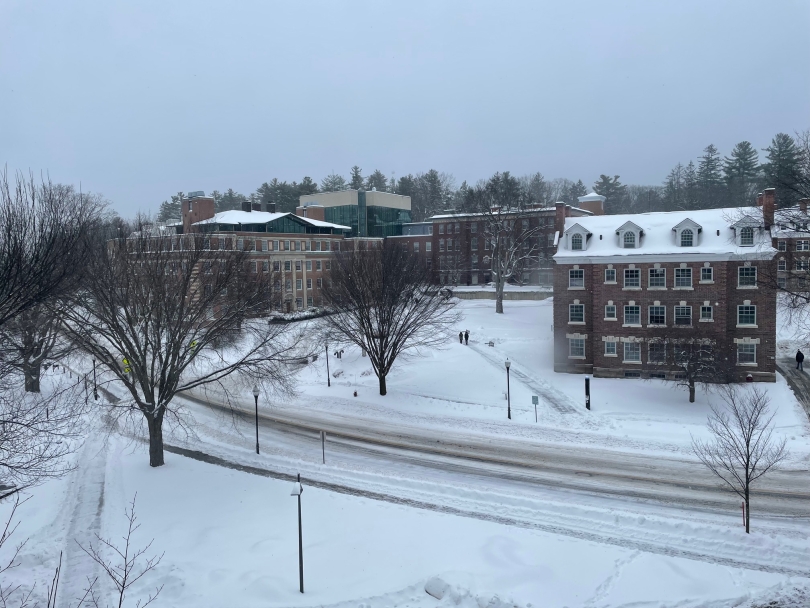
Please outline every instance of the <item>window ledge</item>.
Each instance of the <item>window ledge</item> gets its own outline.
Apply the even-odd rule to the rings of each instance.
[[[616,358],[619,356],[616,354],[605,354],[604,357]]]
[[[584,286],[578,287],[573,286],[569,286],[568,289],[569,290],[585,290],[585,288]]]
[[[619,319],[615,318],[605,318],[602,320],[607,321],[616,321]]]
[[[738,324],[737,323],[736,328],[756,329],[758,329],[758,325],[754,324]]]
[[[642,328],[642,325],[640,324],[623,324],[622,326],[623,328],[627,327],[632,328]]]
[[[587,358],[584,356],[570,356],[569,354],[569,359],[581,360],[585,360]]]
[[[705,319],[701,318],[700,320],[699,318],[699,322],[714,322],[714,319]]]
[[[652,286],[647,288],[647,289],[651,291],[664,291],[668,289],[669,288],[663,287]]]
[[[713,284],[716,282],[713,280],[703,280],[699,281],[699,284]]]
[[[585,325],[586,323],[584,321],[578,322],[569,321],[568,324],[571,325]]]
[[[691,324],[687,325],[683,324],[675,324],[674,327],[679,328],[689,329],[693,328],[693,325]]]
[[[675,290],[694,290],[694,287],[690,286],[677,286],[672,288]]]
[[[648,360],[648,365],[651,365],[662,366],[666,364],[666,362],[660,361],[654,361]]]
[[[737,365],[737,366],[756,367],[757,365],[757,363],[742,363],[738,362]]]
[[[625,364],[641,365],[642,363],[641,361],[637,361],[623,360],[622,363]]]
[[[639,285],[639,287],[623,287],[622,290],[627,291],[639,291],[642,289]]]
[[[738,284],[737,289],[750,290],[754,290],[758,289],[758,286],[754,285],[752,286],[748,285],[744,286],[739,285]]]
[[[665,324],[649,324],[645,327],[650,328],[665,328],[668,326]]]
[[[605,281],[604,284],[609,285],[616,285],[617,283],[617,281]]]

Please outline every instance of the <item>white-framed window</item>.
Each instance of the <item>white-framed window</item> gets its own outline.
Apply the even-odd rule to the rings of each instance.
[[[277,272],[280,270],[280,262],[278,261],[274,261],[273,264],[273,269],[276,273]]]
[[[285,285],[286,291],[291,292],[292,290],[292,284],[290,279],[288,279],[285,281]]]
[[[616,309],[616,305],[605,305],[605,319],[611,319],[615,320],[617,312]]]
[[[713,267],[701,267],[701,275],[700,282],[713,282]]]
[[[683,229],[680,234],[680,247],[693,247],[693,231],[690,229]]]
[[[460,233],[461,230],[460,223],[455,223],[455,231],[457,234]]]
[[[303,299],[302,297],[298,297],[297,299],[296,297],[296,308],[299,310],[303,309]]]
[[[250,264],[250,272],[253,273],[257,273],[257,261],[252,261]]]
[[[583,239],[581,234],[576,233],[571,236],[571,246],[572,250],[583,250]]]
[[[318,278],[317,280],[316,278],[316,285],[318,289],[321,289],[322,287],[322,278]]]
[[[778,251],[783,252],[787,251],[787,245],[786,241],[782,240],[779,240],[777,244],[778,246]]]
[[[786,271],[787,267],[786,260],[784,259],[779,259],[778,262],[778,271]]]
[[[291,262],[290,260],[286,260],[285,262],[284,260],[284,270],[288,272],[291,271]]]
[[[453,239],[447,239],[447,250],[448,252],[453,250]]]
[[[675,268],[675,288],[681,288],[692,287],[692,268]]]
[[[307,261],[306,262],[306,270],[308,271],[312,271],[312,262],[313,261],[309,260]]]
[[[303,288],[303,280],[301,279],[296,279],[296,290],[302,290]]]
[[[444,252],[445,250],[445,243],[444,239],[439,239],[439,250],[440,252]]]
[[[661,305],[653,305],[649,306],[648,317],[648,321],[650,325],[666,325],[666,312],[665,314],[666,307]]]
[[[581,338],[569,338],[569,358],[585,358],[585,339]]]
[[[268,251],[268,241],[266,240],[262,240],[261,243],[261,251],[266,252]]]
[[[692,326],[692,310],[691,306],[674,306],[675,320],[675,325],[686,326]]]
[[[751,344],[737,343],[737,364],[756,364],[756,344]]]
[[[477,229],[478,227],[477,222],[474,222],[470,223],[470,229],[471,233],[477,233]]]
[[[624,269],[624,287],[640,287],[640,269]]]
[[[757,325],[756,310],[756,305],[738,305],[737,310],[737,325]]]
[[[641,344],[637,342],[624,342],[624,362],[641,362]]]
[[[751,227],[742,227],[740,234],[740,246],[753,246],[754,242],[754,229]]]
[[[244,239],[240,238],[238,239],[237,240],[237,250],[244,250]]]
[[[310,290],[312,289],[312,280],[311,278],[307,278],[306,281],[307,289]]]
[[[445,225],[446,224],[443,223],[439,224],[439,234],[445,234]]]
[[[302,269],[302,265],[300,260],[296,260],[295,263],[295,270],[297,271],[301,271]]]
[[[413,249],[414,253],[419,253],[420,249],[419,244],[419,242],[414,242],[413,245]]]
[[[308,296],[307,299],[307,306],[311,308],[312,306],[313,308],[313,298],[312,296]]]
[[[808,269],[808,260],[804,258],[800,259],[795,260],[795,270],[800,271],[807,271]]]
[[[325,270],[331,270],[331,261],[327,260],[326,262],[325,260]]]
[[[636,236],[634,232],[630,231],[626,231],[623,236],[623,248],[636,248]]]
[[[640,305],[625,305],[624,308],[624,325],[641,325],[640,314]]]
[[[651,342],[648,346],[648,361],[651,363],[665,363],[667,351],[665,342]]]
[[[796,251],[810,251],[810,241],[808,240],[800,240],[796,241]]]
[[[584,287],[584,269],[570,269],[569,272],[569,288],[574,287]]]
[[[666,270],[663,268],[649,268],[648,285],[649,288],[666,288]]]
[[[605,344],[605,353],[604,351],[605,356],[617,356],[617,343],[614,341],[607,341],[603,344]]]
[[[471,250],[476,251],[478,250],[478,239],[476,238],[472,238],[470,242],[471,244]]]
[[[575,303],[569,305],[569,323],[584,323],[584,304]]]
[[[605,283],[616,283],[616,270],[612,268],[608,269],[605,269],[604,273],[605,277]]]
[[[777,286],[782,289],[786,289],[786,277],[782,276],[777,278]]]
[[[713,321],[713,307],[709,305],[704,305],[700,307],[700,321]]]
[[[267,260],[263,260],[262,263],[262,272],[264,273],[269,272],[269,261]]]
[[[757,282],[757,268],[753,266],[742,266],[738,268],[738,286],[743,287],[756,286]]]
[[[432,250],[432,243],[431,241],[427,241],[425,245],[425,251],[427,252],[431,252]]]

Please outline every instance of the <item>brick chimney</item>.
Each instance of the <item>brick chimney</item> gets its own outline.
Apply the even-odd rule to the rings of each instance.
[[[276,203],[272,202],[267,202],[265,205],[266,209],[265,210],[270,213],[276,213]]]
[[[564,231],[565,219],[569,214],[569,209],[567,205],[563,202],[556,202],[555,205],[555,230],[559,232],[561,236]]]
[[[776,188],[769,188],[764,190],[762,202],[762,210],[764,223],[766,228],[770,227],[774,223],[775,207],[775,198]]]
[[[250,201],[242,201],[241,206],[241,210],[245,212],[251,212],[252,210],[252,205]]]
[[[181,205],[182,220],[184,233],[188,233],[193,231],[193,224],[200,221],[215,217],[215,202],[213,198],[202,196],[196,196],[192,198],[182,198]]]
[[[251,205],[252,212],[253,211],[261,211],[261,203],[259,202],[253,202]]]

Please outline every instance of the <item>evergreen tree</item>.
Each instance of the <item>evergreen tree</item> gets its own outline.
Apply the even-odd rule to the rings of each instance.
[[[573,205],[578,204],[578,198],[587,195],[588,193],[587,189],[581,179],[575,183],[571,183],[566,189],[563,195],[563,200]]]
[[[298,194],[299,196],[313,194],[318,192],[318,187],[317,183],[312,180],[309,176],[305,176],[300,184],[297,185]]]
[[[800,151],[795,141],[789,134],[779,133],[773,139],[769,147],[765,149],[767,161],[762,167],[766,188],[772,187],[776,188],[777,205],[784,207],[794,204],[800,197],[798,193],[798,185],[801,180],[800,158]]]
[[[171,195],[171,201],[165,200],[161,203],[157,218],[157,222],[171,222],[180,221],[182,217],[182,211],[181,206],[183,194],[182,191],[176,195]]]
[[[606,175],[601,174],[598,181],[594,185],[594,191],[599,194],[606,197],[605,204],[604,203],[606,213],[612,214],[628,212],[627,189],[619,180],[620,175],[614,175],[612,178]]]
[[[409,196],[413,198],[415,189],[415,179],[413,175],[409,174],[399,178],[397,183],[396,192],[403,196]]]
[[[684,208],[684,174],[685,170],[682,164],[678,163],[669,173],[664,183],[663,202],[663,207],[665,211],[679,210]]]
[[[547,205],[547,199],[548,185],[544,177],[539,171],[519,178],[520,185],[528,205],[534,204],[543,205]]]
[[[215,198],[216,211],[218,212],[230,210],[241,210],[243,202],[249,199],[246,196],[234,191],[233,189],[228,189],[221,197],[221,199],[217,202]]]
[[[697,172],[693,161],[690,161],[683,171],[683,209],[689,210],[698,208],[698,203],[699,199],[698,192],[698,183]]]
[[[362,175],[362,169],[356,165],[351,168],[350,189],[359,190],[363,188],[364,182]]]
[[[748,140],[737,144],[733,149],[730,157],[725,157],[723,169],[725,182],[727,187],[729,204],[733,206],[741,206],[750,204],[758,186],[759,166],[758,153]]]
[[[715,208],[723,206],[724,191],[721,170],[721,160],[717,148],[712,144],[704,148],[704,152],[697,167],[697,179],[699,203],[699,208]]]
[[[346,189],[347,185],[345,178],[338,174],[332,173],[322,180],[320,188],[322,192],[327,192],[338,191]]]
[[[375,170],[365,181],[365,189],[370,190],[376,188],[377,191],[387,191],[387,179],[385,175],[379,170]]]

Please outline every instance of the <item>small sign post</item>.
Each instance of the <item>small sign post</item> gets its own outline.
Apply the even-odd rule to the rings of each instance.
[[[532,402],[534,406],[536,423],[538,422],[537,407],[537,406],[539,402],[539,398],[537,395],[533,395],[532,398]]]
[[[590,377],[586,375],[585,380],[585,399],[586,409],[589,410],[591,409],[590,396]]]

